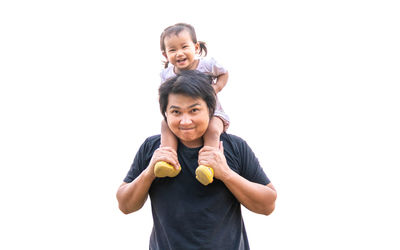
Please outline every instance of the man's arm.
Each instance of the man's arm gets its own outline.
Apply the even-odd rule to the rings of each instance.
[[[147,199],[149,189],[153,180],[155,179],[154,173],[149,173],[148,168],[142,172],[135,180],[130,183],[122,183],[117,192],[117,199],[119,203],[119,208],[124,214],[128,214],[136,211],[140,209],[144,204]]]
[[[200,164],[212,167],[214,171],[214,177],[222,181],[240,203],[250,210],[256,213],[268,215],[272,213],[275,207],[275,201],[277,197],[276,191],[272,184],[264,185],[252,182],[244,178],[232,170],[227,164],[224,154],[222,142],[219,149],[205,146],[200,152],[199,157],[199,164]]]
[[[149,189],[154,179],[156,178],[154,174],[154,166],[156,162],[160,161],[164,161],[169,162],[176,165],[178,161],[176,151],[171,148],[167,147],[163,147],[156,150],[153,155],[147,168],[135,179],[130,183],[122,183],[117,192],[117,198],[119,205],[120,210],[125,214],[128,214],[136,211],[143,207],[144,204],[147,199]]]
[[[236,173],[230,169],[224,173],[220,180],[223,181],[226,186],[232,193],[240,203],[244,205],[248,209],[256,213],[267,215],[271,214],[275,207],[275,201],[277,197],[276,191],[272,184],[264,185],[252,182],[249,181]]]

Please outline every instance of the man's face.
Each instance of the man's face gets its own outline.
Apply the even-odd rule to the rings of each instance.
[[[200,98],[195,99],[191,97],[179,94],[170,94],[168,98],[168,103],[165,115],[167,119],[167,123],[170,129],[180,140],[185,146],[193,148],[203,146],[203,141],[202,137],[207,129],[210,119],[208,108],[206,102]]]

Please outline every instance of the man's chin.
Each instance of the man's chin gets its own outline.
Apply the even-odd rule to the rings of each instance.
[[[189,142],[196,140],[197,139],[199,139],[194,136],[189,136],[185,135],[187,136],[181,136],[177,137],[182,141]]]

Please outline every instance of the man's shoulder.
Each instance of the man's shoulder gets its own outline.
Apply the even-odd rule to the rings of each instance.
[[[221,136],[221,140],[224,141],[229,141],[237,143],[241,143],[246,141],[242,138],[236,135],[227,133],[222,133]]]
[[[242,138],[234,134],[222,133],[220,139],[223,143],[224,149],[230,151],[231,151],[236,154],[238,154],[243,151],[243,149],[247,148],[248,146],[247,142]]]
[[[160,140],[161,136],[160,134],[155,134],[157,135],[153,135],[146,138],[147,139],[145,140],[150,142]]]
[[[155,135],[147,137],[143,143],[142,142],[141,150],[149,151],[149,150],[153,151],[158,148],[160,144],[161,136],[160,134],[156,135]]]
[[[159,143],[161,138],[161,135],[159,134],[155,134],[157,135],[153,135],[146,138],[144,143],[152,144],[157,143]]]

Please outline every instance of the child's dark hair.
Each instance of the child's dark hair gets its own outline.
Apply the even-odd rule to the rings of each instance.
[[[207,54],[207,50],[206,43],[201,41],[197,41],[196,33],[194,28],[192,25],[184,23],[177,23],[177,24],[167,27],[162,33],[160,37],[160,47],[162,52],[165,52],[165,48],[164,39],[169,36],[172,35],[177,35],[181,32],[185,30],[189,32],[190,36],[194,44],[199,43],[200,47],[200,53],[199,51],[200,57],[204,51],[204,56],[208,55]],[[167,68],[168,66],[168,61],[164,62],[164,67]]]

